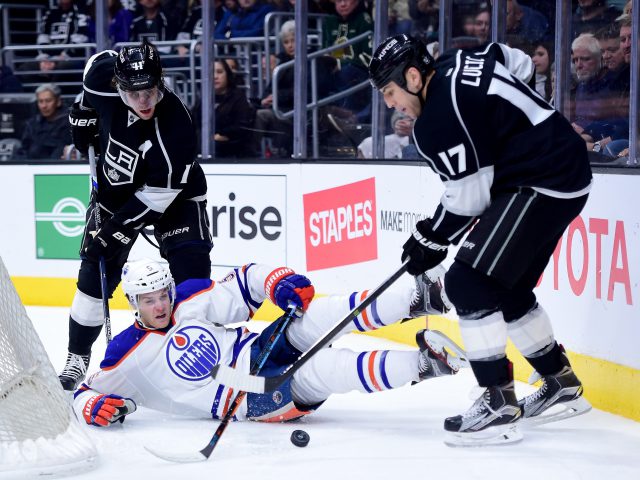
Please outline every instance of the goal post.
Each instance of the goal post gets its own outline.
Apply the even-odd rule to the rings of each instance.
[[[0,257],[0,476],[8,471],[17,476],[20,472],[32,474],[50,474],[90,468],[95,464],[98,452],[76,419],[66,394],[62,388],[55,371],[16,291],[3,262]]]

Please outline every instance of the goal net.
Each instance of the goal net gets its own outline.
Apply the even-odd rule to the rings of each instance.
[[[4,264],[0,257],[0,476],[10,470],[12,477],[21,473],[36,474],[49,474],[89,468],[94,464],[97,454],[95,448],[80,426],[44,348],[20,300]]]

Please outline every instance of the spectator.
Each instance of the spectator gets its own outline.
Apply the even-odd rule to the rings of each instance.
[[[145,40],[154,44],[158,41],[165,41],[175,39],[177,29],[174,24],[170,23],[167,17],[163,11],[159,0],[138,0],[138,4],[142,9],[142,13],[132,21],[129,39],[132,42],[138,42],[142,43]],[[165,46],[156,48],[162,53],[170,53],[172,47]]]
[[[35,92],[39,112],[31,119],[25,125],[21,140],[22,144],[17,156],[26,159],[60,159],[66,146],[72,144],[66,110],[62,107],[61,90],[56,84],[47,83],[38,87]]]
[[[255,127],[257,131],[255,150],[266,132],[272,137],[273,153],[277,156],[285,157],[290,156],[292,149],[292,137],[293,117],[283,120],[277,118],[273,109],[272,83],[270,83],[265,90],[265,94],[261,100],[256,115]],[[293,19],[283,23],[279,35],[284,49],[276,56],[272,56],[271,70],[278,65],[294,59],[295,51],[295,23]],[[283,71],[278,78],[278,109],[284,112],[292,110],[294,105],[294,69],[290,68]],[[317,82],[319,99],[326,96],[331,88],[331,83],[336,66],[336,62],[334,58],[327,56],[317,58]],[[308,91],[308,98],[311,99],[311,91]],[[311,87],[311,80],[307,86]]]
[[[403,158],[403,149],[409,145],[410,139],[412,132],[414,120],[402,113],[395,111],[391,117],[391,125],[393,133],[385,136],[385,145],[384,159],[392,159]],[[372,158],[373,154],[372,146],[373,142],[372,137],[366,137],[358,146],[358,158]]]
[[[412,30],[412,21],[409,10],[408,0],[389,0],[388,21],[388,31],[389,35],[402,34],[410,34]]]
[[[192,40],[199,40],[202,35],[202,11],[201,0],[194,0],[188,15],[180,30],[177,35],[176,39],[185,41]],[[217,22],[221,19],[223,12],[223,4],[222,0],[215,0],[215,21]],[[175,47],[179,55],[183,57],[187,55],[189,50],[187,46],[181,45]]]
[[[166,16],[169,23],[178,27],[184,24],[185,21],[188,14],[189,6],[192,0],[162,0],[162,9]]]
[[[248,138],[248,133],[254,124],[254,112],[242,89],[237,87],[236,76],[226,59],[216,60],[214,67],[215,115],[215,132],[214,136],[216,157],[247,157],[252,155],[252,145]],[[193,114],[197,130],[201,130],[201,101],[197,101]]]
[[[535,66],[535,89],[545,100],[550,101],[552,97],[552,92],[553,88],[552,83],[552,76],[551,67],[553,63],[554,51],[551,45],[545,42],[541,42],[536,45],[532,55],[531,54],[532,60]]]
[[[572,43],[572,59],[574,76],[577,83],[575,91],[573,121],[572,125],[576,131],[586,141],[588,150],[598,152],[614,138],[619,138],[628,132],[628,99],[625,106],[620,94],[612,84],[607,76],[607,69],[603,68],[601,50],[600,46],[594,35],[586,33],[577,37]]]
[[[618,19],[620,48],[624,61],[624,63],[617,72],[613,74],[612,83],[612,89],[621,94],[621,101],[628,115],[630,84],[631,39],[632,28],[631,17],[627,15],[623,15]],[[628,162],[629,148],[629,142],[628,131],[622,128],[621,131],[615,132],[611,137],[611,141],[603,144],[603,154],[613,157],[626,158],[628,164],[636,164]]]
[[[214,38],[219,39],[250,37],[260,37],[264,35],[264,19],[267,14],[274,10],[273,6],[260,0],[238,0],[239,9],[236,11],[227,10],[220,21],[216,26],[214,32]]]
[[[621,13],[616,7],[607,5],[607,0],[578,0],[579,6],[572,19],[572,38],[576,38],[583,33],[594,33],[613,24],[616,19]]]
[[[626,65],[624,52],[621,46],[619,30],[613,27],[609,27],[598,31],[595,35],[601,47],[603,63],[608,72],[607,74],[609,77],[613,77],[619,74],[621,70],[623,70]]]
[[[475,16],[475,21],[474,25],[473,34],[478,40],[480,44],[485,44],[490,40],[491,26],[491,14],[490,10],[486,9],[481,9]]]
[[[373,30],[373,21],[360,0],[335,0],[335,14],[325,19],[323,35],[323,48],[342,44],[359,35]],[[368,79],[367,68],[371,51],[371,41],[366,39],[333,51],[332,56],[338,59],[339,66],[334,87],[336,92],[343,91]],[[370,91],[364,89],[339,100],[337,106],[355,114],[355,121],[368,123],[370,115]]]
[[[133,18],[133,12],[123,6],[121,0],[109,0],[108,8],[109,18],[109,37],[112,45],[121,42],[128,42]]]
[[[440,0],[409,0],[409,14],[413,21],[412,31],[414,35],[426,39],[429,35],[438,30],[438,21],[440,5]],[[390,30],[389,35],[393,34]],[[399,33],[408,33],[406,32],[396,32]]]
[[[508,35],[516,35],[526,40],[531,43],[535,43],[547,39],[548,35],[549,25],[548,21],[543,14],[529,7],[519,4],[517,0],[507,0],[506,5],[506,31]]]
[[[37,39],[37,45],[66,44],[64,45],[72,44],[85,43],[89,41],[89,24],[90,18],[86,15],[74,4],[74,0],[58,0],[58,7],[45,12]],[[82,55],[83,54],[66,48],[62,50],[54,52],[50,50],[47,51],[48,54],[53,55],[60,59],[66,59],[70,57]]]

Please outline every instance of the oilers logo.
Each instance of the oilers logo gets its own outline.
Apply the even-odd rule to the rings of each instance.
[[[218,344],[213,335],[204,328],[196,326],[186,326],[175,332],[167,345],[166,354],[166,359],[169,367],[174,374],[183,379],[191,381],[198,381],[207,378],[213,366],[218,363],[220,356],[220,349]]]

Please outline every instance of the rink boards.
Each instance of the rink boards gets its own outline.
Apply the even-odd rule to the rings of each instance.
[[[220,164],[203,166],[209,187],[208,210],[214,243],[211,256],[215,279],[223,276],[231,267],[249,262],[287,265],[310,276],[320,293],[335,293],[373,287],[398,267],[401,248],[415,222],[433,212],[444,187],[428,168],[415,165],[290,163],[278,165],[256,164]],[[540,302],[550,314],[557,338],[567,347],[590,400],[596,407],[640,421],[640,356],[637,345],[640,334],[640,213],[640,185],[637,175],[596,175],[593,190],[587,205],[562,238],[536,292]],[[0,171],[0,215],[2,227],[0,253],[26,305],[71,305],[79,262],[77,255],[89,190],[87,166],[3,165]],[[377,333],[412,344],[414,331],[424,322],[419,320]],[[431,319],[429,324],[458,336],[455,316]],[[158,252],[142,239],[138,239],[131,256],[155,256]],[[531,372],[524,361],[512,352],[518,378],[525,380]],[[112,301],[112,308],[127,308],[118,291]],[[260,313],[262,317],[275,317],[277,310],[273,306]],[[407,275],[400,281],[412,282]],[[450,251],[448,263],[456,252]]]

